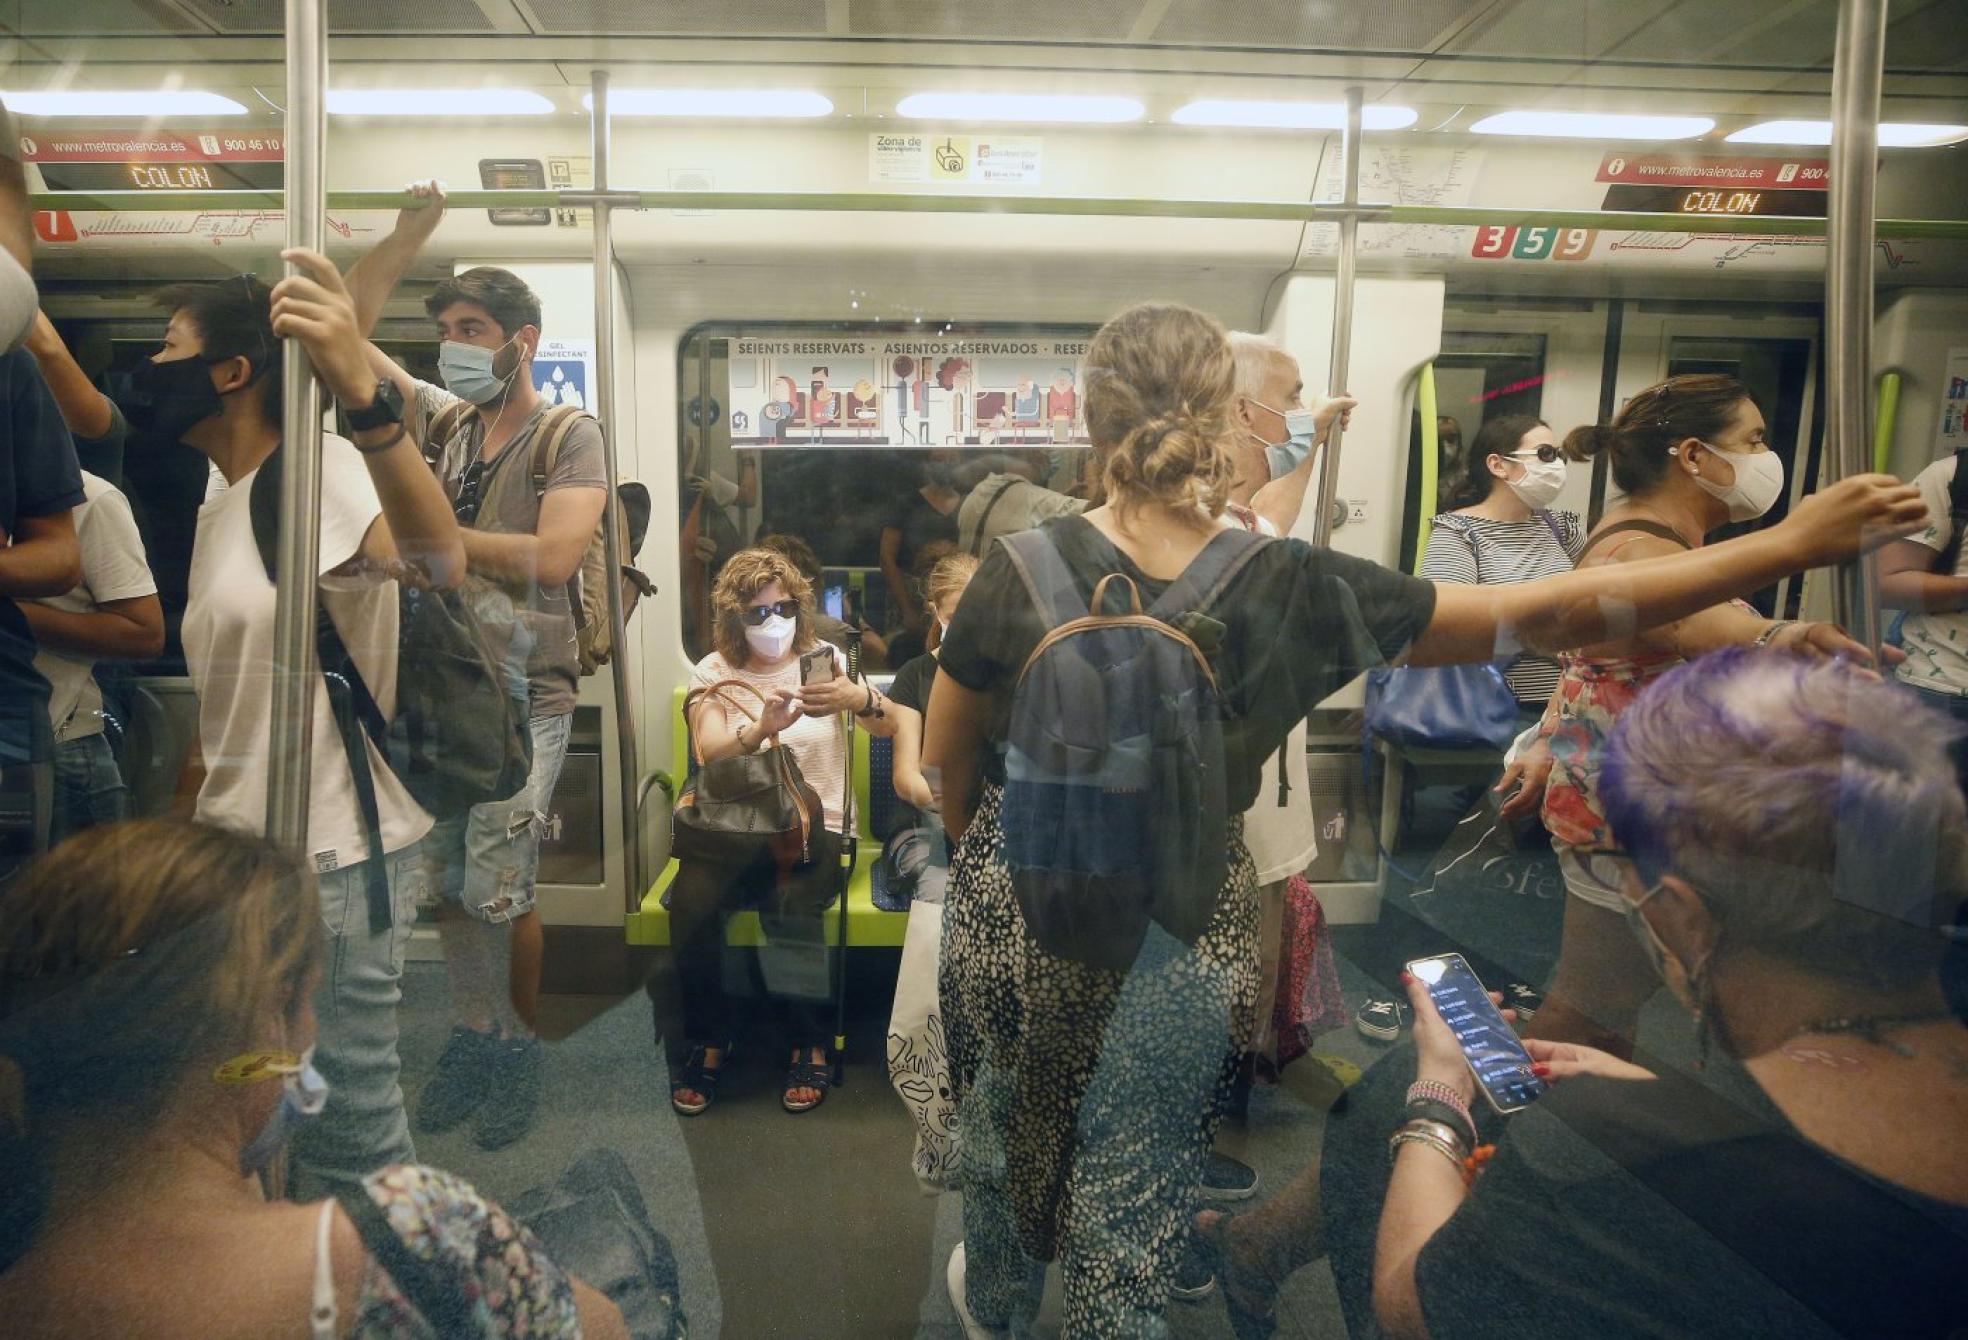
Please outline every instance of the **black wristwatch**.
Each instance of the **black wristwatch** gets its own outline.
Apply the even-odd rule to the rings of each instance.
[[[404,399],[400,387],[391,378],[383,378],[378,382],[372,403],[360,408],[353,408],[344,404],[339,406],[352,432],[363,432],[403,422]]]

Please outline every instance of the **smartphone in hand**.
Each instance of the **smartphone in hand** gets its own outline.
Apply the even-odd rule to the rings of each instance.
[[[830,682],[836,675],[836,669],[833,646],[824,643],[800,655],[800,680],[802,687]]]
[[[1545,1092],[1548,1085],[1532,1071],[1533,1060],[1462,955],[1451,953],[1410,961],[1406,970],[1426,986],[1434,1004],[1456,1038],[1480,1089],[1495,1110],[1505,1114],[1520,1111]]]

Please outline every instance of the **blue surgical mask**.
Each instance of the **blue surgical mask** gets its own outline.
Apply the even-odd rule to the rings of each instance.
[[[1316,444],[1316,416],[1313,410],[1300,408],[1282,411],[1272,410],[1283,418],[1288,440],[1282,443],[1265,443],[1270,478],[1279,479],[1288,475],[1307,459]],[[1261,408],[1271,409],[1261,402],[1251,401]]]
[[[471,403],[483,405],[498,398],[504,391],[512,375],[502,379],[494,370],[496,350],[446,339],[440,345],[438,363],[440,376],[448,390]],[[510,339],[500,349],[512,343]],[[514,374],[519,370],[515,363]]]
[[[260,1131],[240,1153],[241,1174],[257,1173],[268,1167],[286,1145],[295,1128],[321,1113],[328,1097],[328,1083],[313,1065],[315,1049],[312,1045],[282,1074],[282,1094]]]

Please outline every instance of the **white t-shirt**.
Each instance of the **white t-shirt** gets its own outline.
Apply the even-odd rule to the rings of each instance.
[[[200,507],[191,565],[182,643],[199,702],[200,736],[207,773],[197,804],[197,819],[244,831],[262,833],[265,825],[276,591],[266,572],[251,529],[251,473]],[[361,456],[346,439],[324,434],[320,494],[320,589],[337,629],[384,715],[395,711],[399,595],[394,581],[374,572],[332,577],[326,574],[353,558],[382,507]],[[317,673],[313,708],[308,848],[317,873],[359,863],[371,855],[348,763],[324,684]],[[365,737],[376,786],[384,853],[396,853],[421,839],[432,824]]]
[[[83,580],[69,592],[37,602],[53,609],[80,614],[95,613],[103,604],[155,595],[157,590],[126,496],[105,480],[86,472],[82,473],[85,501],[72,511],[81,552]],[[35,667],[51,685],[50,714],[57,741],[82,738],[103,732],[102,697],[92,673],[94,660],[83,653],[43,648],[35,654]]]
[[[1281,752],[1287,785],[1284,803],[1279,803],[1280,754],[1272,754],[1265,762],[1256,803],[1244,814],[1244,838],[1257,869],[1257,881],[1260,886],[1279,882],[1304,871],[1317,857],[1317,825],[1310,796],[1307,763],[1308,729],[1301,721],[1289,734]],[[1242,508],[1231,514],[1238,520],[1246,519],[1261,534],[1276,538],[1278,533],[1273,523]]]
[[[1903,623],[1902,638],[1907,660],[1897,668],[1897,676],[1905,683],[1930,692],[1968,696],[1968,611],[1931,614],[1909,614]],[[1924,468],[1914,481],[1927,508],[1930,524],[1910,539],[1938,554],[1948,548],[1954,530],[1949,515],[1949,486],[1955,474],[1955,458],[1951,454]],[[1968,576],[1968,545],[1964,545],[1949,576]]]
[[[791,749],[804,781],[816,792],[824,806],[826,827],[837,833],[844,831],[843,814],[846,780],[846,746],[844,726],[838,717],[801,717],[779,736],[781,743]],[[769,699],[775,688],[796,689],[800,686],[798,658],[793,658],[781,669],[766,673],[733,666],[715,650],[696,665],[691,676],[692,692],[724,679],[739,679],[755,687]],[[721,696],[709,699],[730,726],[741,727],[762,711],[758,701],[741,690],[729,690],[732,700],[742,704],[751,715],[734,710]],[[846,658],[834,648],[836,675],[847,675]]]

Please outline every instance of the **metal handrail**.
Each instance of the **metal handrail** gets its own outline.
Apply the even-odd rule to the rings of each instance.
[[[282,478],[278,504],[278,557],[266,794],[267,839],[296,857],[307,858],[310,804],[312,727],[319,676],[315,645],[323,418],[320,386],[301,341],[283,340]],[[326,232],[325,186],[327,33],[324,0],[285,0],[287,81],[285,191],[297,202],[286,218],[286,245],[322,251]]]
[[[754,211],[872,212],[1153,218],[1266,222],[1333,222],[1350,215],[1364,224],[1553,227],[1770,237],[1823,237],[1828,220],[1813,218],[1719,216],[1506,207],[1365,204],[1349,209],[1339,204],[1293,201],[955,194],[945,195],[862,192],[620,190],[607,193],[614,208],[731,212]],[[246,212],[281,209],[284,193],[271,189],[205,191],[43,191],[30,196],[36,209],[80,212]],[[446,196],[451,209],[593,207],[594,190],[460,190]],[[1875,235],[1884,239],[1968,240],[1968,219],[1877,219]],[[391,211],[417,205],[417,199],[400,190],[329,191],[330,209]]]
[[[1329,395],[1345,394],[1350,375],[1350,356],[1356,288],[1359,214],[1349,208],[1340,215],[1336,262],[1328,384]],[[1334,523],[1339,460],[1343,443],[1342,423],[1336,418],[1329,426],[1318,466],[1313,543],[1322,548],[1328,544]],[[1342,205],[1351,207],[1358,202],[1363,129],[1363,89],[1358,85],[1346,89],[1346,123],[1341,145]]]
[[[1887,372],[1881,376],[1877,395],[1873,439],[1873,470],[1878,473],[1888,473],[1902,382],[1901,374],[1894,372]]]

